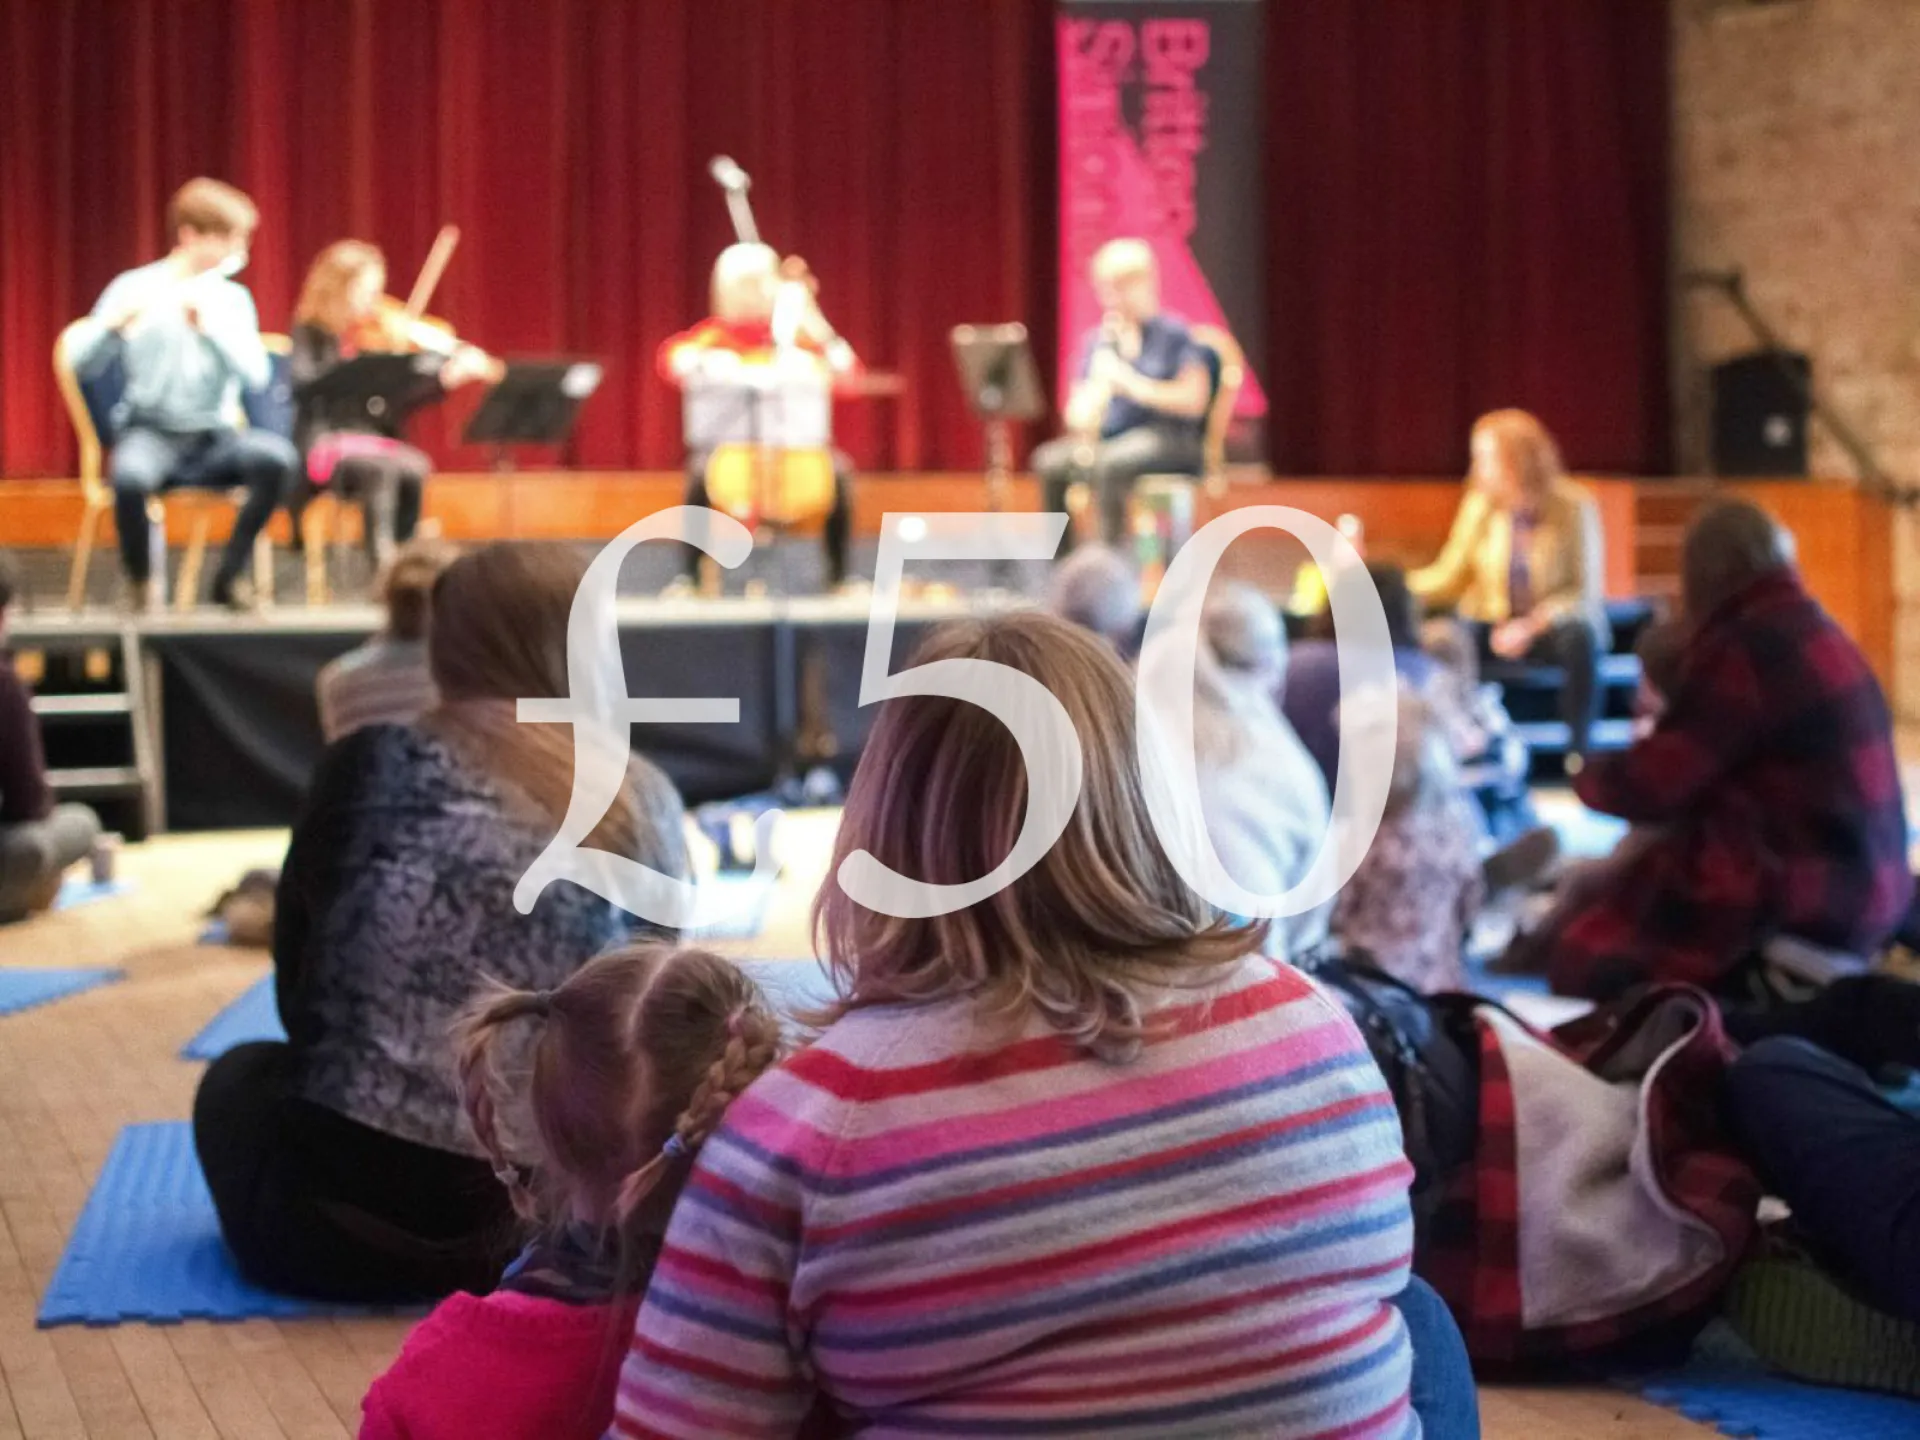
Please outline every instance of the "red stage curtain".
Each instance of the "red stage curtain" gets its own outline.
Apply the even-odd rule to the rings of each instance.
[[[588,407],[571,459],[579,465],[660,468],[678,464],[678,400],[652,373],[653,347],[704,311],[707,267],[730,233],[705,160],[729,152],[751,172],[762,231],[815,262],[827,311],[872,365],[905,374],[907,400],[869,404],[842,420],[858,460],[873,468],[977,467],[981,444],[952,377],[945,336],[952,323],[1024,318],[1050,354],[1054,239],[1052,6],[1045,0],[541,0],[0,0],[0,475],[70,474],[73,448],[48,368],[53,337],[117,271],[160,253],[164,198],[187,175],[211,172],[248,188],[265,216],[249,276],[267,327],[284,328],[304,264],[326,242],[350,234],[383,244],[403,292],[440,222],[460,224],[464,243],[433,305],[476,341],[502,353],[586,353],[608,362],[607,389]],[[1665,6],[1651,0],[1285,0],[1273,5],[1267,201],[1273,257],[1269,373],[1277,463],[1291,471],[1428,473],[1458,468],[1472,413],[1499,403],[1531,403],[1562,433],[1574,463],[1645,471],[1665,464]],[[474,468],[483,458],[445,443],[465,403],[422,427],[446,463]]]
[[[1272,439],[1276,468],[1300,474],[1435,474],[1464,470],[1469,426],[1476,415],[1509,404],[1535,410],[1560,439],[1570,464],[1589,471],[1664,474],[1668,468],[1668,13],[1664,0],[1286,0],[1270,5],[1268,165]]]

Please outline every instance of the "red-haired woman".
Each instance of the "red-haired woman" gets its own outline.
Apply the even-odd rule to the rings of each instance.
[[[1578,769],[1587,752],[1598,703],[1598,659],[1609,635],[1602,596],[1604,549],[1598,506],[1590,494],[1568,478],[1556,443],[1537,417],[1511,408],[1485,415],[1472,430],[1472,474],[1448,539],[1437,560],[1407,577],[1411,589],[1431,608],[1455,611],[1462,619],[1487,627],[1487,645],[1496,660],[1560,666],[1566,673],[1560,712],[1569,732],[1570,769]]]

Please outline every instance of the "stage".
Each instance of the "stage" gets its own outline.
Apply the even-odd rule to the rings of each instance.
[[[0,526],[0,543],[34,548],[42,560],[32,605],[12,626],[16,650],[106,653],[115,678],[97,683],[70,659],[76,702],[40,685],[51,763],[102,772],[99,788],[72,793],[102,805],[118,828],[190,830],[289,823],[321,747],[312,692],[318,668],[374,631],[380,616],[370,604],[301,605],[296,557],[281,553],[281,603],[244,617],[205,608],[127,620],[102,603],[73,616],[55,608],[65,561],[57,547],[77,495],[61,482],[20,482]],[[640,546],[624,568],[619,618],[631,694],[646,696],[737,695],[742,717],[736,726],[652,726],[634,742],[661,763],[691,803],[754,791],[776,778],[791,735],[806,730],[844,778],[851,770],[872,715],[856,705],[868,605],[865,595],[821,598],[819,545],[805,535],[761,550],[726,580],[735,593],[752,580],[793,599],[651,599],[677,567],[667,546]],[[1717,493],[1756,499],[1795,532],[1808,585],[1865,650],[1886,685],[1893,679],[1891,517],[1884,504],[1849,484],[1819,481],[1710,484],[1683,480],[1586,478],[1602,509],[1608,598],[1672,595],[1684,521]],[[671,475],[563,471],[435,477],[427,509],[449,539],[565,538],[591,550],[647,512],[679,501]],[[1439,551],[1460,495],[1459,480],[1244,476],[1199,501],[1197,524],[1243,505],[1277,505],[1361,521],[1369,558],[1418,565]],[[988,509],[986,486],[979,475],[863,476],[855,510],[855,573],[869,573],[882,515]],[[1046,566],[1019,565],[1008,591],[992,591],[982,566],[909,566],[908,582],[939,583],[950,598],[905,603],[896,637],[896,663],[933,622],[1032,601],[1044,591]],[[1227,553],[1221,569],[1283,596],[1305,551],[1293,538],[1266,530],[1248,534]],[[132,736],[112,737],[113,715],[144,718],[144,763]],[[144,768],[145,807],[124,815],[129,770]],[[114,593],[111,550],[93,567],[96,599]],[[336,564],[336,593],[353,594],[355,554]],[[1037,498],[1024,477],[1013,486],[1012,509],[1031,509]]]
[[[323,745],[314,698],[314,680],[323,664],[363,641],[380,623],[380,612],[370,604],[279,608],[241,617],[207,609],[131,619],[97,611],[77,617],[25,617],[11,629],[14,649],[51,667],[39,698],[53,768],[96,772],[97,791],[75,796],[114,804],[105,775],[138,770],[144,743],[157,784],[150,828],[183,831],[287,825],[293,820]],[[634,728],[633,743],[667,772],[690,805],[767,788],[797,740],[808,759],[849,775],[875,713],[857,705],[870,599],[857,595],[806,598],[624,599],[616,606],[629,693],[639,697],[737,697],[740,719],[733,725],[653,725]],[[1024,603],[1003,592],[966,598],[903,598],[895,631],[896,666],[936,623]],[[144,829],[130,773],[118,799],[134,818],[109,817],[122,828]]]

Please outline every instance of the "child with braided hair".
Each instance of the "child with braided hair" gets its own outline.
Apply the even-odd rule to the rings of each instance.
[[[533,1236],[492,1295],[454,1294],[415,1328],[392,1367],[372,1386],[364,1403],[362,1440],[432,1440],[436,1437],[598,1437],[610,1421],[623,1344],[658,1257],[666,1223],[696,1155],[733,1100],[781,1051],[780,1027],[754,982],[729,961],[704,950],[647,942],[596,957],[553,991],[528,991],[492,984],[469,1004],[454,1026],[460,1088],[471,1128]]]

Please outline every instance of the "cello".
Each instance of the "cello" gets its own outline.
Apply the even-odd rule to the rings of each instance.
[[[788,448],[762,442],[737,442],[718,445],[707,462],[706,481],[711,504],[736,517],[782,528],[822,521],[834,505],[836,486],[832,453],[824,447]],[[755,366],[766,373],[748,377],[747,384],[770,390],[772,378],[802,354],[818,358],[828,384],[832,373],[853,363],[852,349],[831,329],[817,303],[818,284],[804,260],[792,255],[781,260],[770,320],[774,350],[772,366]],[[709,164],[709,173],[723,190],[738,244],[763,245],[748,196],[751,180],[730,157],[719,156]]]

